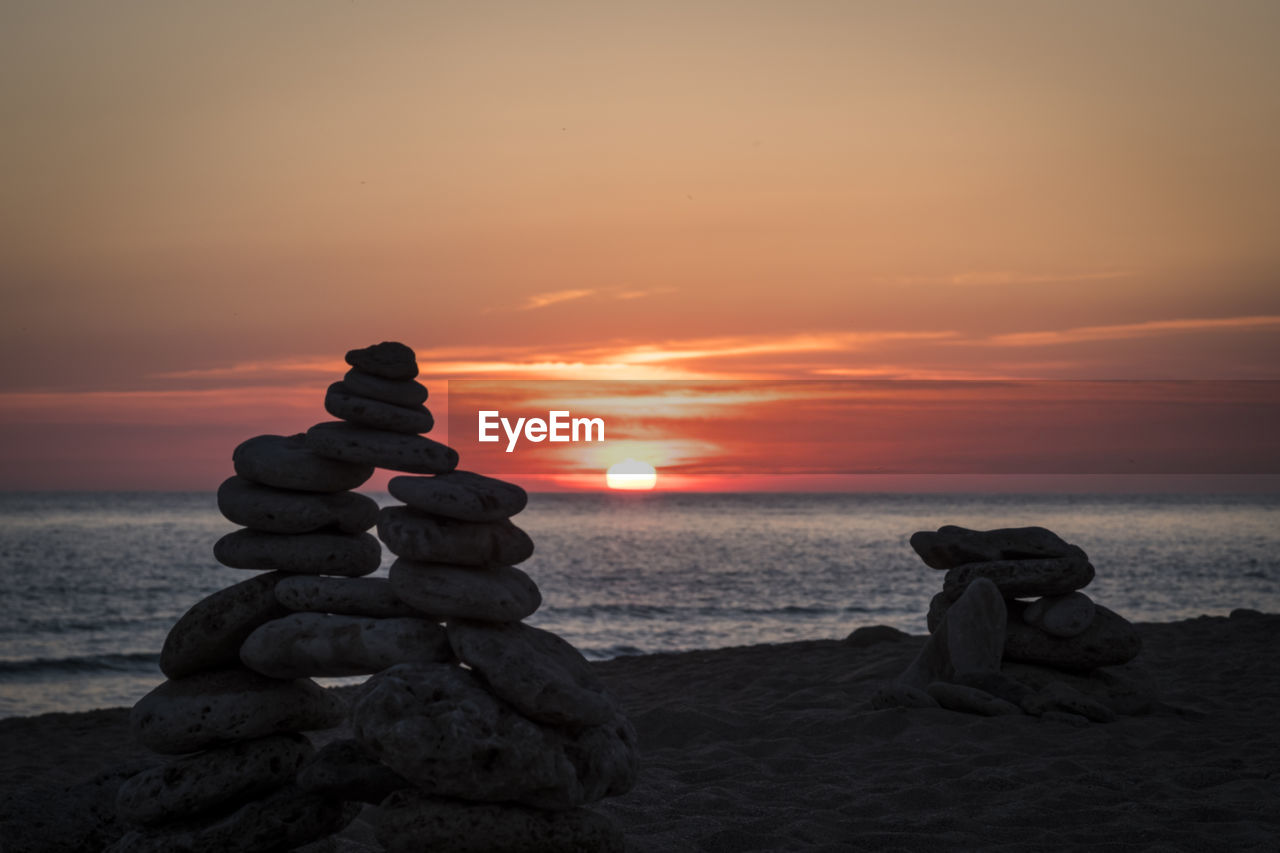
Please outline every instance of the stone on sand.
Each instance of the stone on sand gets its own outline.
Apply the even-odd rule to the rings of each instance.
[[[494,622],[511,622],[523,619],[535,612],[541,602],[541,594],[536,584],[526,573],[517,568],[508,566],[493,568],[462,567],[435,563],[418,563],[400,558],[392,566],[389,573],[390,584],[398,598],[425,614],[445,620],[462,618]]]
[[[927,686],[926,692],[942,707],[953,710],[987,716],[1022,715],[1023,709],[1019,706],[975,687],[945,682],[935,682]]]
[[[1062,681],[1053,681],[1022,701],[1021,706],[1026,712],[1035,716],[1041,716],[1050,711],[1057,711],[1080,715],[1094,722],[1113,722],[1116,718],[1116,713],[1104,703],[1084,694]]]
[[[240,658],[247,668],[271,678],[337,677],[375,673],[399,663],[449,660],[453,657],[443,628],[437,623],[421,618],[375,618],[316,613],[294,613],[262,625],[249,635],[240,650]]]
[[[130,715],[131,729],[139,743],[154,752],[165,754],[179,754],[208,748],[230,742],[248,740],[282,732],[326,729],[342,723],[346,710],[343,702],[313,682],[305,680],[287,681],[271,679],[245,669],[232,669],[196,674],[182,679],[166,681],[151,691],[134,705]]]
[[[844,641],[848,645],[855,648],[867,647],[885,642],[897,642],[902,640],[909,639],[910,635],[898,629],[884,625],[875,625],[873,626],[863,626],[856,629],[847,636]]]
[[[1004,600],[994,582],[980,577],[968,585],[963,594],[949,609],[938,628],[931,636],[915,659],[898,681],[922,689],[937,681],[955,682],[957,675],[969,673],[999,672],[1003,652],[1007,613]]]
[[[433,797],[420,791],[406,790],[395,793],[379,806],[374,816],[377,838],[389,853],[419,853],[424,850],[440,850],[455,853],[621,853],[625,848],[623,836],[609,820],[584,808],[550,812],[516,806],[466,802]]]
[[[297,784],[302,790],[344,800],[377,804],[393,792],[412,786],[409,781],[370,755],[357,741],[348,738],[332,741],[321,748],[297,773]]]
[[[910,545],[928,566],[937,569],[950,569],[970,563],[1050,558],[1069,555],[1071,546],[1051,531],[1041,527],[1008,528],[980,531],[947,524],[935,532],[921,531],[911,535]]]
[[[388,481],[388,490],[396,498],[409,506],[430,514],[473,522],[496,521],[514,516],[523,510],[527,503],[527,494],[524,489],[512,483],[470,472],[456,470],[449,473],[430,477],[397,476]]]
[[[245,639],[259,626],[288,612],[277,600],[274,590],[278,583],[287,576],[282,573],[258,574],[244,581],[217,591],[196,603],[176,622],[167,635],[160,655],[159,668],[169,678],[178,679],[198,672],[236,667],[239,663],[239,650]]]
[[[381,509],[377,525],[378,535],[391,551],[400,557],[419,562],[491,567],[508,566],[524,561],[533,554],[533,542],[526,533],[507,520],[487,522],[470,522],[425,514],[409,507],[394,506]]]
[[[583,656],[569,643],[553,633],[520,623],[500,624],[453,619],[447,626],[448,639],[457,657],[473,669],[495,693],[532,720],[553,725],[589,726],[607,723],[618,711],[616,704]]]
[[[334,417],[368,428],[408,434],[428,433],[434,426],[434,420],[430,411],[420,404],[413,407],[400,406],[361,396],[340,381],[329,385],[324,402],[325,410]]]
[[[1045,665],[1068,670],[1084,670],[1127,663],[1141,652],[1141,640],[1135,628],[1127,620],[1105,607],[1096,604],[1094,617],[1087,630],[1070,637],[1057,637],[1025,623],[1014,608],[1006,630],[1004,655],[1007,660]]]
[[[242,529],[222,536],[214,545],[214,556],[221,563],[232,568],[262,570],[321,575],[362,576],[374,572],[381,563],[381,547],[377,538],[368,533],[351,534],[323,531],[304,534],[278,534]]]
[[[345,356],[345,361],[350,365],[374,376],[394,380],[410,380],[418,375],[415,353],[411,348],[401,342],[382,342],[371,346],[348,351]]]
[[[329,613],[373,617],[409,617],[421,615],[418,611],[397,597],[389,581],[385,578],[365,577],[352,578],[305,575],[286,575],[275,585],[275,596],[281,605],[291,611]],[[287,615],[280,612],[277,616]]]
[[[278,488],[312,492],[333,493],[351,490],[363,484],[373,474],[374,466],[363,462],[352,462],[323,457],[310,451],[305,434],[290,436],[264,435],[249,439],[237,446],[233,453],[233,464],[236,474],[253,482]]]
[[[363,427],[339,421],[315,424],[306,432],[306,446],[320,456],[350,464],[358,464],[417,474],[439,474],[451,471],[457,466],[458,456],[454,449],[426,437]]]
[[[944,578],[943,592],[953,601],[958,599],[968,585],[977,578],[985,578],[993,582],[1005,598],[1064,595],[1088,585],[1094,578],[1094,569],[1082,550],[1070,545],[1075,551],[1067,556],[1039,559],[1019,559],[967,564],[948,570]]]
[[[1055,637],[1073,637],[1083,632],[1092,624],[1095,614],[1095,603],[1085,594],[1077,591],[1060,596],[1045,596],[1031,603],[1022,613],[1023,621]]]
[[[371,374],[353,367],[344,376],[342,382],[354,393],[372,399],[396,405],[412,407],[425,403],[429,395],[428,389],[420,383],[411,379],[405,380],[393,380]]]
[[[332,527],[347,533],[360,533],[375,525],[378,509],[377,503],[369,497],[350,491],[327,493],[291,491],[258,484],[239,476],[232,476],[222,483],[217,494],[218,506],[224,517],[237,524],[258,531],[281,534],[301,534]]]
[[[166,764],[137,774],[121,785],[117,797],[117,809],[121,818],[131,823],[149,825],[192,818],[227,804],[241,802],[281,787],[292,780],[296,771],[314,751],[307,739],[299,734],[279,734],[212,749],[176,759]]]

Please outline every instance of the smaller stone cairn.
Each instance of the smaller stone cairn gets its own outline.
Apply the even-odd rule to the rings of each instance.
[[[1149,679],[1141,668],[1129,663],[1141,652],[1141,640],[1132,624],[1080,591],[1092,581],[1096,572],[1084,551],[1041,526],[980,531],[946,525],[935,532],[915,532],[909,543],[927,566],[945,572],[942,589],[931,601],[927,619],[931,637],[910,667],[896,681],[881,688],[872,700],[873,707],[942,707],[988,715],[1025,713],[1075,724],[1111,721],[1117,714],[1144,712],[1153,700]]]

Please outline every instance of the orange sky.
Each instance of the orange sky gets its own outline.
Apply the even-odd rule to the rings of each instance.
[[[738,2],[552,3],[12,3],[0,5],[0,186],[0,488],[211,488],[227,471],[233,445],[256,432],[294,432],[325,416],[319,403],[347,348],[392,338],[414,345],[433,390],[452,378],[1280,378],[1280,61],[1274,48],[1280,9],[1274,2]]]

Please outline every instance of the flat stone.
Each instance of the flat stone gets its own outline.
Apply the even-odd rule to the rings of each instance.
[[[331,742],[318,751],[297,773],[297,784],[302,790],[327,796],[336,799],[377,804],[394,792],[411,786],[410,782],[369,754],[354,739],[342,739]]]
[[[554,725],[589,726],[606,723],[618,713],[617,705],[582,655],[569,643],[551,632],[518,623],[499,624],[452,619],[446,629],[454,653],[480,676],[492,691],[532,720]]]
[[[419,374],[414,351],[405,344],[398,342],[382,342],[371,346],[347,351],[345,361],[350,365],[372,375],[393,380],[411,380]]]
[[[527,503],[527,494],[523,488],[512,483],[466,471],[456,471],[431,477],[396,476],[389,480],[388,489],[394,497],[413,508],[434,515],[475,522],[498,521],[516,515],[524,509]]]
[[[253,530],[282,534],[299,534],[330,528],[349,533],[358,533],[368,530],[376,521],[378,506],[374,500],[364,495],[349,491],[330,493],[302,492],[275,488],[258,484],[238,476],[232,476],[222,483],[217,494],[219,510],[230,521]]]
[[[338,698],[309,680],[283,681],[267,678],[243,668],[196,674],[182,679],[166,681],[147,694],[133,707],[130,717],[131,730],[139,743],[154,752],[165,754],[179,754],[283,732],[315,730],[337,726],[345,717],[346,705]]]
[[[1092,624],[1095,614],[1095,603],[1086,595],[1078,591],[1059,596],[1045,596],[1031,603],[1022,613],[1023,621],[1055,637],[1073,637],[1083,632]]]
[[[1006,660],[1040,664],[1068,670],[1084,670],[1127,663],[1141,651],[1141,639],[1136,630],[1127,620],[1105,607],[1095,604],[1095,616],[1089,628],[1073,637],[1056,637],[1025,623],[1022,619],[1017,605],[1011,608],[1004,646],[1004,656]]]
[[[395,793],[377,809],[373,818],[377,839],[389,853],[420,853],[425,850],[449,851],[453,853],[623,853],[625,844],[622,834],[606,817],[584,809],[550,812],[507,804],[499,805],[469,802],[432,797],[419,791],[406,790]]]
[[[230,668],[239,666],[239,648],[252,631],[265,622],[286,615],[288,611],[278,603],[274,590],[277,584],[287,576],[281,573],[259,574],[214,593],[193,605],[173,626],[166,637],[159,659],[160,670],[170,679],[179,679],[198,672]]]
[[[291,436],[264,435],[249,439],[237,446],[233,453],[233,464],[236,474],[253,482],[277,488],[311,492],[334,493],[352,490],[366,482],[373,474],[374,464],[358,461],[342,461],[317,455],[310,450],[304,433]]]
[[[351,717],[355,738],[373,755],[428,794],[489,802],[511,801],[546,809],[566,809],[628,791],[634,783],[637,770],[635,731],[621,714],[603,725],[571,730],[539,725],[492,695],[475,673],[449,664],[401,664],[370,678],[358,691]]]
[[[144,771],[132,777],[120,787],[117,798],[117,809],[121,818],[133,824],[153,825],[172,821],[187,820],[228,804],[243,802],[283,786],[292,781],[297,769],[315,752],[307,739],[300,734],[279,734],[212,749],[176,759],[164,765]]]
[[[898,681],[923,690],[935,681],[952,682],[967,674],[999,672],[1002,654],[1007,616],[1005,603],[994,583],[984,578],[979,578],[969,585],[957,602],[951,606],[939,626]]]
[[[525,532],[507,520],[488,522],[470,522],[425,514],[408,507],[384,507],[380,512],[377,527],[379,537],[396,556],[419,562],[491,567],[508,566],[524,561],[533,554],[533,542]]]
[[[374,572],[381,564],[381,545],[370,533],[349,534],[323,531],[295,535],[266,533],[250,530],[238,530],[222,537],[214,544],[214,556],[221,563],[232,568],[266,570],[318,575],[362,576]]]
[[[409,617],[421,615],[418,611],[398,598],[387,579],[370,577],[352,578],[298,575],[288,575],[275,585],[275,597],[284,608],[293,611],[340,614],[371,617]],[[287,614],[279,613],[275,618]]]
[[[1000,672],[975,672],[957,674],[954,683],[962,686],[971,687],[1020,707],[1021,702],[1036,691],[1025,683],[1009,675],[1004,671],[1007,665],[1003,663]]]
[[[1100,667],[1086,672],[1065,672],[1061,670],[1037,665],[1006,661],[1002,667],[1004,674],[1024,685],[1027,694],[1034,693],[1055,682],[1065,683],[1078,692],[1102,703],[1117,714],[1134,715],[1147,713],[1158,699],[1159,693],[1154,679],[1148,670],[1136,662],[1120,665]],[[1022,701],[1025,696],[1012,701]]]
[[[261,799],[248,802],[231,812],[205,823],[190,822],[151,830],[129,832],[104,853],[271,853],[288,850],[335,833],[353,820],[360,808],[355,804],[345,804],[319,795],[302,792],[294,786],[286,786]]]
[[[536,584],[525,572],[513,567],[479,568],[407,561],[402,558],[392,564],[389,574],[390,583],[396,595],[422,613],[444,620],[463,618],[492,622],[520,621],[535,612],[541,603],[541,594]]]
[[[329,386],[324,403],[325,410],[335,417],[361,426],[400,433],[415,434],[430,432],[434,425],[434,420],[430,411],[420,404],[413,407],[395,405],[356,394],[342,382],[336,382]]]
[[[1022,709],[1035,716],[1042,716],[1047,712],[1056,711],[1083,716],[1091,721],[1106,723],[1116,720],[1116,713],[1103,703],[1080,692],[1064,682],[1059,681],[1050,683],[1033,695],[1023,700]]]
[[[241,660],[249,669],[272,678],[335,677],[377,673],[395,664],[415,661],[440,661],[453,659],[443,628],[439,624],[422,618],[375,618],[315,613],[294,613],[261,625],[247,638],[240,651]]]
[[[1008,528],[980,531],[950,525],[939,528],[937,532],[921,531],[911,535],[910,545],[928,566],[937,569],[950,569],[970,563],[1052,558],[1068,555],[1070,546],[1053,532],[1041,527]]]
[[[426,402],[429,395],[428,389],[420,383],[411,379],[405,380],[393,380],[371,374],[357,368],[353,368],[344,375],[342,382],[354,393],[369,398],[396,405],[414,407]]]
[[[1088,585],[1094,577],[1095,571],[1082,551],[1075,549],[1077,553],[1055,558],[1009,560],[966,564],[948,571],[944,578],[943,592],[952,600],[957,599],[968,584],[977,578],[986,578],[994,582],[1004,598],[1064,595]]]
[[[974,687],[946,682],[935,682],[927,686],[926,691],[942,708],[985,716],[1022,715],[1023,709],[1019,706]]]
[[[423,436],[366,428],[339,421],[316,424],[306,434],[307,446],[321,456],[354,464],[364,464],[397,471],[421,474],[437,474],[451,472],[458,463],[457,452],[450,447]]]

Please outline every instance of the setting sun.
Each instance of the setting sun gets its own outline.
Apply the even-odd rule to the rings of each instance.
[[[616,463],[609,467],[606,474],[606,482],[609,489],[624,490],[651,490],[655,488],[657,479],[655,468],[648,463],[636,460],[632,458],[628,458],[623,461]]]

